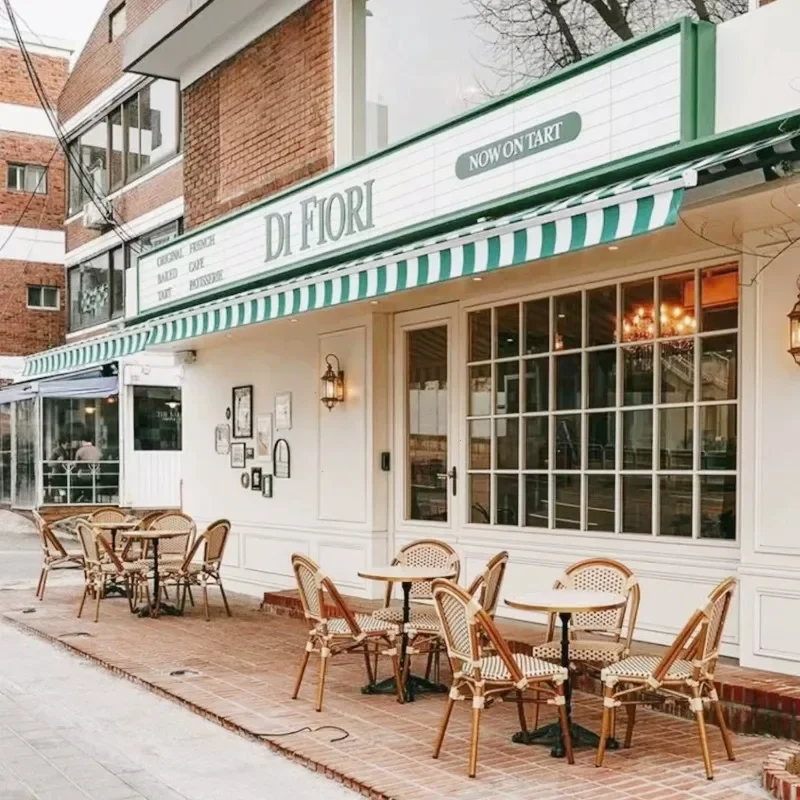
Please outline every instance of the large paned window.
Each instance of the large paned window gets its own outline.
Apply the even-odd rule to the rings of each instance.
[[[43,499],[45,504],[94,504],[117,503],[119,499],[119,421],[117,396],[103,398],[44,398],[43,403]]]
[[[100,324],[120,316],[124,313],[124,252],[122,247],[117,247],[70,269],[68,273],[69,313],[69,330],[74,331]]]
[[[471,312],[468,319],[468,419],[469,521],[473,523],[672,537],[732,540],[736,538],[738,410],[738,266],[722,265],[495,306]]]
[[[13,407],[9,404],[0,404],[0,503],[10,504],[12,492],[11,474],[12,452],[11,417]]]
[[[15,506],[25,508],[34,508],[37,504],[37,449],[38,427],[37,401],[33,399],[19,400],[13,404],[15,419],[15,480],[13,501]]]
[[[134,432],[134,450],[181,451],[181,389],[174,387],[135,386],[133,390]]]
[[[69,178],[69,214],[78,213],[92,197],[86,186],[91,185],[95,193],[102,196],[121,187],[177,153],[180,145],[181,107],[179,85],[172,81],[158,79],[140,89],[85,130],[70,143],[71,160],[81,164],[80,177],[71,168]]]

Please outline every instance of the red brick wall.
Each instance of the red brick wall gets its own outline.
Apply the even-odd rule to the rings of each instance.
[[[178,163],[129,190],[113,200],[113,204],[122,220],[129,221],[172,200],[180,197],[183,192],[183,177],[182,164]],[[97,231],[84,227],[82,220],[78,219],[64,226],[66,234],[66,248],[68,252],[102,235],[102,231]]]
[[[63,343],[65,331],[65,311],[64,266],[0,259],[0,355],[27,355]],[[27,308],[27,284],[36,285],[58,286],[60,290],[60,309],[56,311],[34,311]]]
[[[184,91],[184,138],[185,224],[188,229],[326,170],[333,166],[333,0],[314,0]]]
[[[0,225],[14,225],[18,223],[23,227],[59,230],[63,227],[65,195],[63,155],[59,149],[49,166],[47,176],[47,194],[30,197],[27,192],[7,191],[7,164],[12,163],[22,163],[46,166],[58,144],[54,139],[17,134],[0,134]],[[24,217],[20,217],[26,205],[29,205]]]
[[[39,107],[40,103],[32,85],[22,56],[17,49],[0,48],[0,102]],[[32,61],[49,100],[53,106],[57,101],[68,75],[68,59],[31,53]]]
[[[60,120],[65,121],[79,111],[101,93],[116,82],[122,76],[121,59],[126,36],[167,0],[126,0],[126,31],[113,42],[109,42],[109,16],[120,4],[122,0],[109,0],[102,12],[77,60],[58,101],[58,109]]]

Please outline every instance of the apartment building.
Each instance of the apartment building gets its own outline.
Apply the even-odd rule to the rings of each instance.
[[[490,63],[459,2],[425,3],[366,0],[142,2],[107,8],[105,31],[119,12],[129,15],[121,60],[125,82],[176,81],[182,97],[183,233],[125,263],[124,326],[72,332],[69,344],[25,359],[26,382],[135,358],[175,357],[182,364],[183,506],[201,524],[224,515],[233,521],[225,581],[245,592],[292,585],[289,553],[308,552],[353,595],[374,596],[380,589],[357,576],[413,539],[435,535],[458,549],[468,582],[498,549],[509,550],[508,592],[550,585],[566,564],[594,554],[620,559],[635,571],[643,588],[637,638],[667,643],[720,578],[733,573],[741,583],[723,647],[747,666],[800,673],[797,578],[800,561],[793,521],[800,513],[792,455],[800,442],[800,378],[788,327],[800,268],[792,245],[800,235],[800,106],[792,57],[800,10],[792,0],[777,0],[715,24],[682,17],[536,81],[518,80],[518,64]],[[69,225],[87,226],[78,218],[68,220],[68,262],[77,266],[105,251],[94,236],[72,261]],[[100,171],[126,173],[107,145]],[[108,143],[120,116],[106,103]]]

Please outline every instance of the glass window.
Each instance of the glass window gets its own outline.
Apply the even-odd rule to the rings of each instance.
[[[137,93],[123,104],[123,117],[124,139],[127,153],[126,168],[126,174],[131,177],[137,175],[140,169],[141,163],[140,157],[141,153],[140,121],[139,112],[139,96]]]
[[[36,399],[26,399],[13,404],[15,419],[15,475],[13,501],[16,506],[27,508],[34,508],[37,504],[37,467],[36,454],[38,434],[38,413]]]
[[[110,156],[109,161],[109,178],[110,188],[112,191],[120,187],[124,181],[124,161],[125,157],[123,144],[122,107],[117,107],[111,113],[109,117]]]
[[[118,247],[111,251],[110,256],[110,268],[111,272],[110,276],[111,288],[111,318],[124,315],[124,296],[125,274],[125,256],[123,247]]]
[[[29,285],[27,288],[27,307],[36,309],[58,310],[60,306],[59,299],[59,290],[57,287],[45,286],[37,286]]]
[[[9,190],[16,191],[22,191],[33,194],[47,194],[47,168],[43,166],[27,164],[8,164],[7,177],[7,186]]]
[[[68,275],[69,309],[69,328],[73,331],[108,321],[110,317],[110,286],[109,253],[105,253],[70,269]]]
[[[474,522],[622,534],[736,539],[738,424],[737,270],[727,267],[687,270],[672,274],[477,310],[468,315],[471,357],[480,362],[467,364],[469,385],[470,519]],[[486,500],[486,515],[475,510]],[[521,376],[524,384],[521,399],[517,388]],[[695,323],[702,307],[702,324]]]
[[[181,450],[181,388],[163,387],[133,386],[134,450]]]
[[[43,398],[42,447],[44,504],[115,504],[119,502],[119,410],[118,397],[114,395],[104,398]]]
[[[122,3],[113,10],[109,16],[109,41],[113,41],[119,37],[125,31],[127,20],[127,13],[126,4]]]
[[[1,404],[0,409],[0,503],[10,504],[12,499],[11,473],[12,453],[11,420],[12,404]]]

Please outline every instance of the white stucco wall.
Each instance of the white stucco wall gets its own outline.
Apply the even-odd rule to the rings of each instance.
[[[800,108],[800,61],[798,57],[797,32],[800,28],[800,4],[795,0],[777,0],[756,10],[719,25],[717,29],[717,61],[716,132],[720,133],[784,114],[789,114]]]

